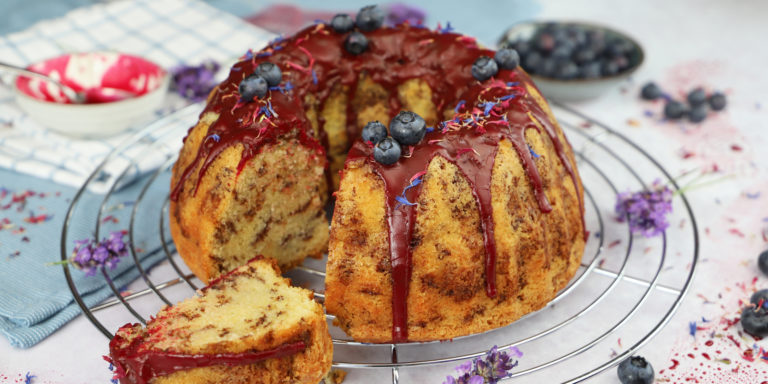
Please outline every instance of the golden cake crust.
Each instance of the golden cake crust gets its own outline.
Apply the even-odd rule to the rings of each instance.
[[[238,174],[237,165],[242,157],[243,147],[238,145],[225,149],[200,177],[198,173],[202,164],[197,165],[189,178],[185,180],[178,199],[170,199],[170,230],[178,252],[195,275],[204,282],[242,264],[259,253],[277,259],[281,268],[288,269],[300,264],[306,256],[320,258],[327,250],[328,228],[324,207],[327,200],[327,190],[324,173],[324,160],[292,139],[264,146],[262,152],[250,159]],[[182,172],[193,163],[200,147],[208,135],[209,125],[219,117],[215,112],[203,115],[199,122],[190,132],[172,171],[172,186],[180,182]]]

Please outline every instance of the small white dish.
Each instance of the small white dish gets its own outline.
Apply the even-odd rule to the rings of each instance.
[[[566,21],[529,21],[516,24],[509,28],[501,37],[500,44],[520,40],[529,40],[536,34],[538,30],[553,22],[581,27],[586,30],[598,30],[604,32],[606,37],[615,36],[625,39],[633,45],[635,52],[629,60],[629,66],[621,72],[610,76],[604,76],[594,79],[574,79],[564,80],[533,74],[529,74],[544,96],[554,100],[567,102],[582,101],[594,99],[612,89],[616,88],[641,66],[644,60],[644,52],[642,46],[632,37],[608,27],[588,22]]]
[[[48,128],[64,135],[81,138],[101,138],[115,135],[137,124],[151,119],[155,110],[160,107],[167,93],[170,77],[164,69],[156,64],[136,56],[112,52],[95,52],[67,54],[30,65],[28,69],[54,78],[78,91],[87,92],[89,99],[83,104],[74,104],[56,87],[44,81],[21,76],[17,77],[14,84],[17,103],[31,118]]]

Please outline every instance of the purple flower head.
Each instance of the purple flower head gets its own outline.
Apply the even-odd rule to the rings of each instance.
[[[672,198],[674,194],[670,188],[665,185],[661,185],[660,180],[655,180],[650,189],[636,192],[626,192],[618,194],[615,208],[615,212],[620,222],[628,221],[631,229],[633,233],[639,233],[646,237],[653,237],[663,233],[668,226],[667,215],[672,212]]]
[[[458,377],[448,377],[444,384],[496,384],[501,379],[509,375],[509,373],[518,363],[514,360],[504,351],[499,352],[497,346],[493,346],[484,356],[476,358],[470,362],[463,363],[455,368],[459,375]],[[517,358],[523,355],[516,347],[511,350]]]
[[[100,242],[96,243],[91,239],[86,239],[75,241],[75,246],[72,257],[68,260],[70,264],[85,272],[86,276],[93,276],[100,267],[105,267],[113,270],[117,265],[121,258],[127,254],[127,248],[123,240],[124,233],[121,231],[111,232],[109,237],[104,239]]]
[[[124,235],[122,231],[114,231],[110,233],[109,238],[105,240],[107,248],[111,253],[115,254],[119,254],[125,251],[126,247],[125,243],[123,241],[123,237]]]
[[[510,370],[517,366],[517,361],[512,361],[510,357],[507,353],[497,351],[497,347],[495,345],[487,354],[486,358],[488,373],[486,377],[497,380],[505,377]]]
[[[387,11],[387,22],[391,25],[398,25],[407,22],[411,25],[418,25],[423,23],[426,17],[426,13],[423,9],[403,3],[394,3],[389,5]]]
[[[470,372],[472,369],[472,361],[468,361],[463,364],[458,365],[455,369],[460,375],[466,373]]]
[[[105,246],[101,244],[93,251],[93,260],[98,263],[101,264],[105,263],[109,258],[110,257],[110,253],[106,246]]]
[[[77,247],[75,248],[74,253],[73,260],[80,264],[88,264],[91,260],[92,256],[92,252],[91,245],[87,244],[88,245]]]
[[[484,380],[483,376],[475,375],[471,377],[470,377],[467,383],[470,384],[484,384],[485,382],[485,378]]]
[[[197,66],[186,66],[184,65],[174,68],[170,71],[172,75],[173,83],[172,87],[180,96],[194,102],[204,100],[216,85],[215,76],[221,66],[218,63],[208,59]]]

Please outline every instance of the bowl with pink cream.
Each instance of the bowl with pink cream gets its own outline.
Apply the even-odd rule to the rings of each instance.
[[[166,96],[169,80],[168,73],[159,65],[137,56],[114,52],[91,52],[87,53],[70,53],[27,66],[28,70],[53,78],[78,93],[81,100],[76,101],[51,82],[19,74],[15,80],[16,102],[33,119],[51,130],[70,136],[89,138],[104,137],[114,135],[151,118]]]

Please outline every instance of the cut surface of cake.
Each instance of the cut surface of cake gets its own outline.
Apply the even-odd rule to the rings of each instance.
[[[274,260],[259,257],[221,277],[202,290],[200,295],[163,309],[143,327],[139,324],[127,324],[120,328],[110,343],[110,361],[115,365],[117,377],[122,384],[219,383],[250,383],[254,384],[289,383],[317,384],[331,369],[333,348],[322,307],[314,301],[312,291],[290,286],[289,281],[281,276]]]
[[[548,106],[526,73],[519,67],[492,59],[496,52],[478,47],[474,39],[442,29],[434,30],[404,24],[396,27],[344,28],[320,22],[242,58],[210,96],[199,123],[190,130],[173,171],[170,224],[176,247],[194,273],[204,281],[243,261],[250,252],[262,252],[287,268],[328,250],[325,303],[328,313],[336,315],[337,324],[358,342],[395,342],[442,340],[498,328],[546,305],[568,282],[578,269],[586,240],[582,187],[572,150]],[[398,139],[392,128],[404,110],[410,124],[417,118],[424,122],[420,132],[410,132]],[[360,139],[367,124],[377,122],[387,129],[374,141]],[[323,208],[331,191],[337,197],[329,231]]]

